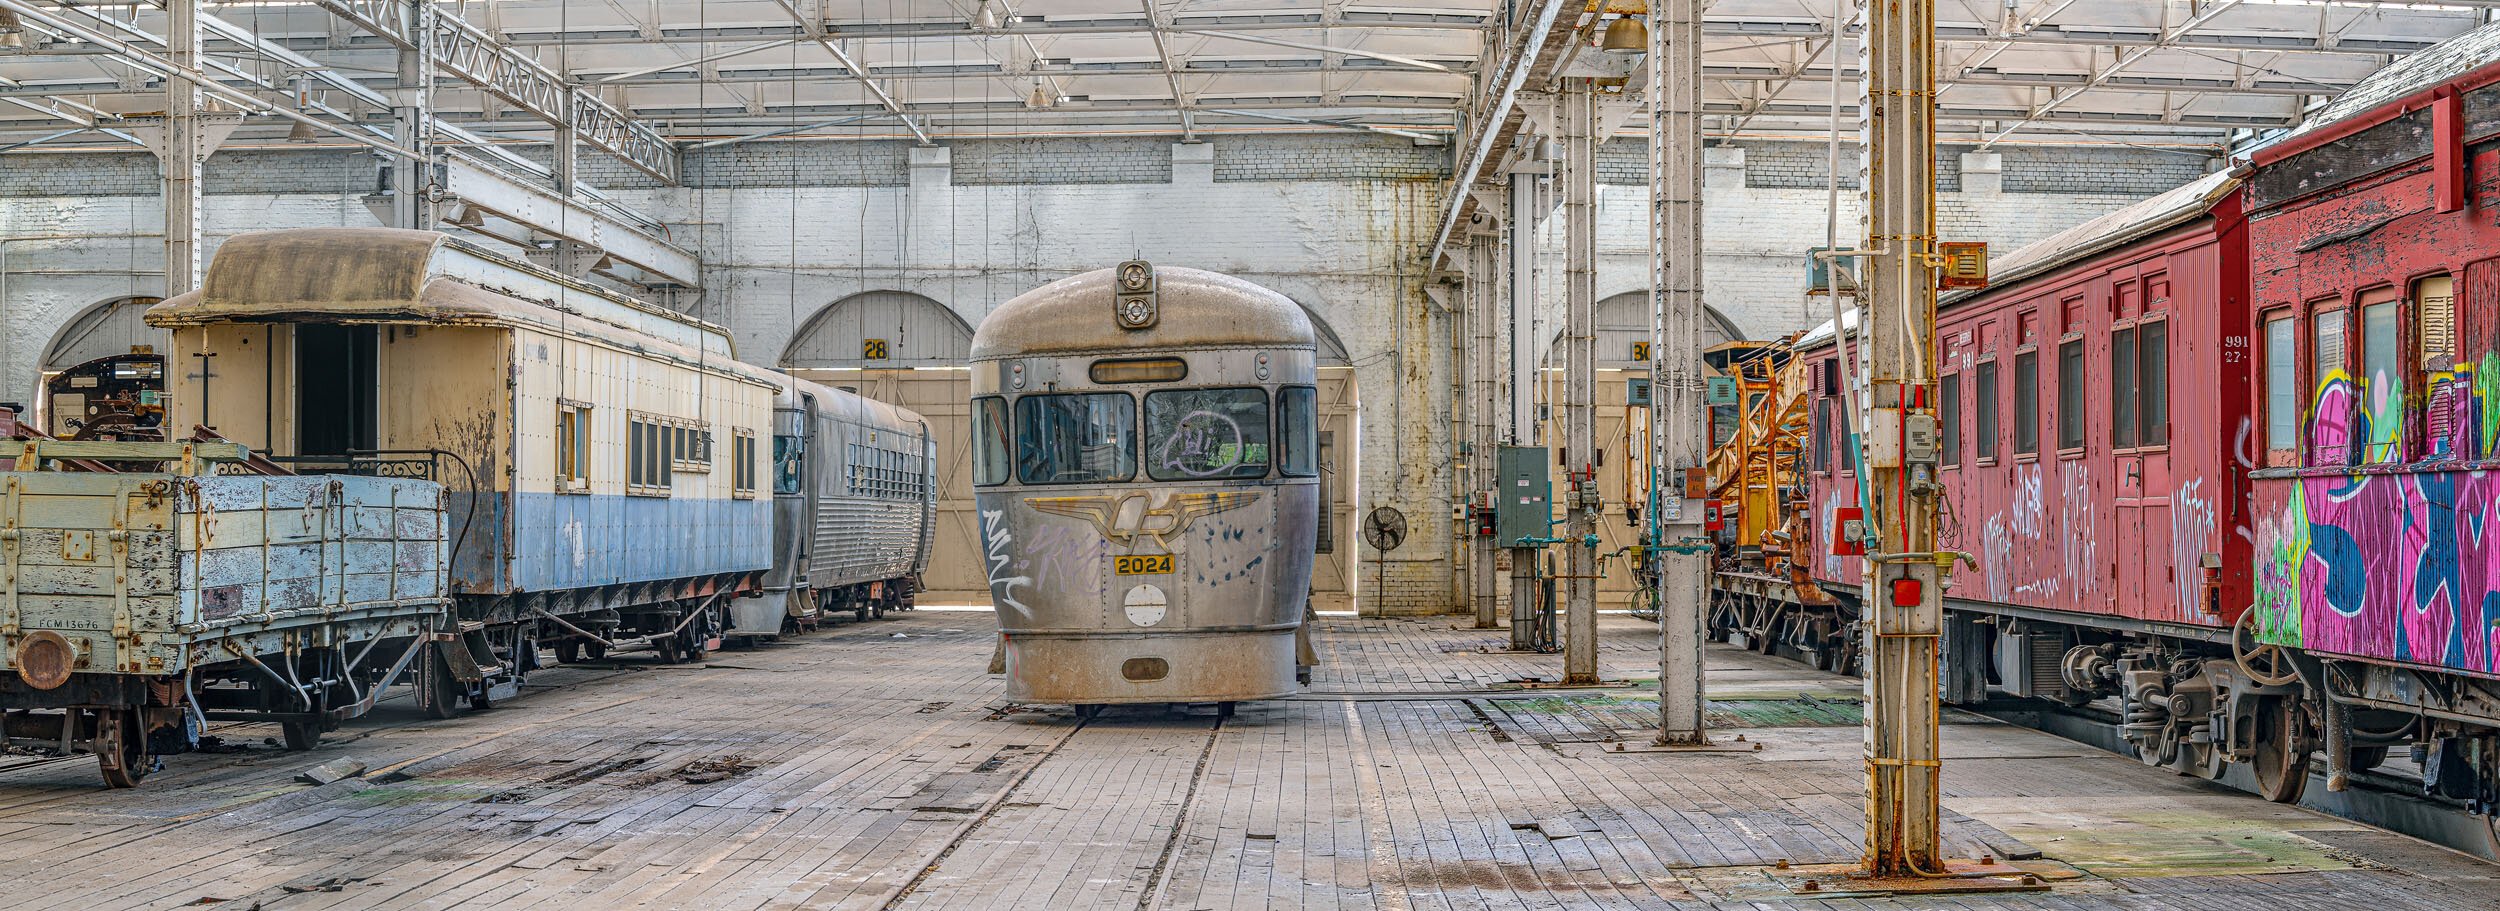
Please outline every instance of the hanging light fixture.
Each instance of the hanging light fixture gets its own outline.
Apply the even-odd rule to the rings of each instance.
[[[1640,19],[1627,15],[1612,20],[1604,33],[1601,48],[1605,53],[1620,54],[1634,54],[1647,52],[1648,38],[1645,26]]]
[[[285,139],[287,143],[312,143],[317,141],[318,135],[311,124],[303,120],[291,120],[291,127]],[[294,78],[294,87],[297,97],[296,111],[302,114],[309,105],[310,97],[309,75],[299,74]]]
[[[24,49],[24,43],[22,22],[13,10],[0,9],[0,52],[14,52]]]
[[[316,131],[309,123],[302,121],[292,121],[292,125],[284,141],[291,143],[314,143],[319,139]]]
[[[1033,109],[1045,109],[1054,106],[1054,100],[1051,95],[1047,94],[1041,83],[1037,79],[1026,101],[1028,108]]]
[[[1001,20],[992,0],[978,0],[975,11],[970,21],[971,28],[982,31],[995,30],[1001,27]]]

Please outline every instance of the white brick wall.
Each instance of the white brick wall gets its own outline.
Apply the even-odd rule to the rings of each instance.
[[[1166,142],[961,143],[953,148],[947,181],[910,186],[908,146],[891,143],[752,144],[689,158],[701,188],[660,188],[592,158],[584,169],[621,199],[671,223],[675,237],[704,255],[707,288],[689,309],[732,328],[743,358],[769,365],[811,313],[861,290],[906,290],[942,302],[973,325],[1000,302],[1053,279],[1134,257],[1229,272],[1267,285],[1303,303],[1345,343],[1361,389],[1357,515],[1379,504],[1397,505],[1410,517],[1414,532],[1395,556],[1386,597],[1370,594],[1374,554],[1359,555],[1366,604],[1403,612],[1457,604],[1448,566],[1450,364],[1447,320],[1425,301],[1423,253],[1439,215],[1448,150],[1337,136],[1214,139],[1212,178],[1175,182]],[[108,299],[160,291],[158,238],[161,221],[151,165],[121,156],[18,156],[0,164],[0,401],[30,397],[41,350],[77,312]],[[1746,181],[1720,181],[1707,190],[1708,301],[1754,338],[1796,331],[1824,317],[1802,297],[1805,248],[1822,243],[1824,194],[1818,189],[1761,187],[1795,178],[1751,173],[1799,156],[1748,155]],[[370,158],[333,152],[303,152],[295,172],[281,150],[215,157],[205,215],[210,245],[232,232],[266,227],[375,224],[362,201]],[[2010,249],[2142,194],[1944,194],[1945,235]],[[1610,143],[1600,209],[1599,297],[1646,287],[1646,209],[1637,143]],[[1544,289],[1558,319],[1561,299],[1558,225],[1548,224]],[[2006,163],[2008,189],[2063,159],[2026,170],[2010,151]],[[2108,152],[2073,155],[2071,165],[2109,171]],[[1855,198],[1843,194],[1842,238],[1855,233]]]

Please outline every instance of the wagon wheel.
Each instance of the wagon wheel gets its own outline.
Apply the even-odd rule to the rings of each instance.
[[[439,650],[455,643],[434,642],[427,645],[425,655],[421,658],[415,682],[419,707],[426,717],[434,719],[447,719],[459,714],[461,698],[466,694],[464,684],[453,675]]]
[[[583,652],[588,659],[592,661],[602,660],[607,657],[610,648],[605,641],[591,640],[582,643]]]
[[[2242,612],[2232,629],[2232,656],[2240,671],[2262,686],[2287,686],[2300,678],[2289,648],[2256,642],[2253,621],[2256,611],[2252,608]]]
[[[322,731],[318,721],[288,721],[282,723],[283,740],[286,750],[299,752],[311,750],[317,746],[321,737]]]
[[[97,711],[91,747],[97,755],[100,773],[110,788],[133,788],[152,770],[154,758],[145,752],[145,736],[134,709],[105,709]]]
[[[2249,765],[2256,781],[2259,795],[2272,802],[2289,803],[2298,800],[2307,780],[2310,755],[2304,730],[2304,714],[2299,700],[2287,697],[2266,698],[2256,712],[2255,742]]]
[[[568,637],[557,642],[555,647],[557,660],[560,664],[571,665],[580,663],[584,643],[577,637]]]

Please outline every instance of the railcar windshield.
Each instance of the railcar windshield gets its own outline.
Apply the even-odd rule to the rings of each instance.
[[[1015,401],[1017,477],[1025,484],[1066,484],[1123,482],[1134,478],[1136,457],[1133,437],[1136,424],[1136,400],[1123,393],[1025,395]]]
[[[1271,457],[1268,394],[1259,388],[1164,389],[1145,396],[1147,472],[1153,479],[1170,481],[1263,478],[1269,473]]]
[[[1307,386],[1290,386],[1278,391],[1278,462],[1280,474],[1286,477],[1317,477],[1316,406],[1316,388]]]
[[[1006,404],[1003,398],[991,396],[974,399],[973,425],[974,484],[984,486],[1003,484],[1009,479],[1011,468]]]

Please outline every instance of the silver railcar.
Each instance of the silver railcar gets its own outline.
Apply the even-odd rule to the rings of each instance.
[[[925,420],[914,412],[792,377],[777,398],[773,420],[774,567],[765,574],[762,598],[741,600],[731,605],[733,635],[771,635],[808,626],[824,614],[848,610],[858,619],[912,608],[928,558],[935,524],[935,448]]]
[[[974,470],[980,537],[1002,633],[1002,660],[1011,701],[1082,706],[1145,702],[1228,702],[1278,697],[1296,691],[1319,505],[1314,330],[1299,306],[1271,290],[1219,273],[1133,262],[1060,280],[1002,304],[976,330],[971,349]]]

